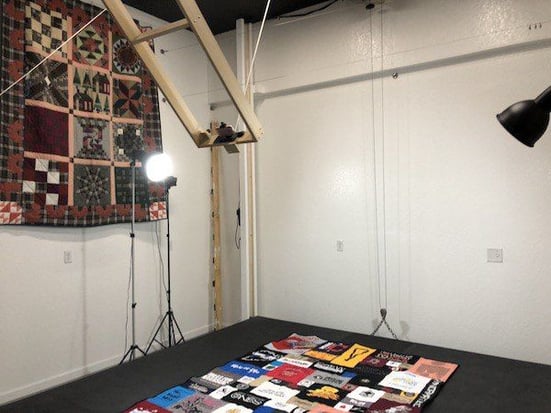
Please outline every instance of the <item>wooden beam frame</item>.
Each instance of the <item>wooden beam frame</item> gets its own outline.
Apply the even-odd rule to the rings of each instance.
[[[132,40],[132,43],[135,44],[141,42],[146,42],[158,37],[180,30],[189,28],[189,23],[186,18],[172,23],[167,24],[167,25],[152,29],[142,33]]]
[[[261,125],[255,114],[252,106],[243,93],[242,88],[230,66],[195,1],[196,0],[176,0],[177,3],[189,22],[191,28],[196,35],[200,43],[207,55],[224,86],[246,125],[250,133],[249,140],[242,139],[236,143],[255,142],[263,135],[263,130]]]
[[[251,105],[246,98],[237,79],[196,3],[195,0],[175,0],[187,18],[163,27],[142,33],[121,0],[103,0],[105,5],[121,28],[124,34],[133,45],[137,53],[142,60],[160,89],[197,146],[201,148],[212,147],[216,138],[213,134],[201,128],[180,94],[158,61],[147,41],[151,39],[189,26],[195,34],[246,125],[249,130],[240,138],[228,144],[232,145],[244,143],[256,142],[263,134],[262,127]]]
[[[175,86],[162,68],[149,44],[145,42],[139,42],[133,45],[137,53],[140,57],[178,117],[198,147],[209,141],[210,134],[200,128],[198,123]],[[103,0],[105,5],[119,25],[127,38],[131,42],[140,36],[141,32],[131,16],[127,9],[120,0]]]

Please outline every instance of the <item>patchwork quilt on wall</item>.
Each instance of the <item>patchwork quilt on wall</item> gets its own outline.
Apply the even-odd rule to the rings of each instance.
[[[294,334],[282,340],[275,341],[227,363],[199,377],[192,377],[183,383],[142,401],[127,409],[124,413],[307,413],[419,413],[434,399],[457,368],[457,364],[377,349],[356,343],[331,342],[318,337]]]
[[[108,13],[104,13],[22,81],[2,96],[0,108],[0,224],[16,224],[70,226],[91,226],[127,222],[131,220],[132,189],[131,184],[131,162],[137,151],[154,152],[162,149],[157,88],[150,75],[119,28]],[[100,12],[99,8],[74,0],[2,0],[1,91],[5,90],[62,44]],[[162,186],[148,181],[139,162],[136,171],[136,221],[146,221],[166,218],[165,194]]]

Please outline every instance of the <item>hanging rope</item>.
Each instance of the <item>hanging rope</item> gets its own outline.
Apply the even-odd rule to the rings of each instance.
[[[381,3],[380,20],[381,67],[380,69],[381,89],[381,124],[382,146],[382,183],[383,195],[382,199],[383,211],[383,237],[384,279],[385,296],[384,309],[387,309],[388,299],[388,293],[387,278],[388,270],[386,224],[386,190],[385,167],[385,123],[384,78],[384,45],[383,41],[384,35],[384,23],[382,5]]]
[[[244,89],[245,96],[248,92],[253,72],[257,54],[262,37],[267,17],[271,2],[271,0],[267,0],[267,2],[264,13],[259,32],[252,58]],[[238,126],[237,126],[240,121],[240,116],[239,114],[236,121],[236,125],[235,130],[238,130]]]
[[[382,247],[383,251],[383,261],[382,266],[379,256],[380,251],[379,238],[379,207],[378,209],[379,200],[377,188],[378,177],[376,163],[375,114],[374,79],[374,48],[373,25],[373,8],[370,8],[370,15],[371,53],[371,79],[372,111],[373,155],[375,190],[375,228],[377,236],[376,241],[377,252],[376,256],[378,287],[378,299],[381,319],[371,335],[375,335],[384,324],[395,340],[399,338],[393,331],[386,319],[388,302],[388,285],[387,281],[388,267],[386,227],[386,195],[385,162],[385,123],[384,100],[384,47],[383,42],[384,22],[382,8],[380,14],[380,23],[381,65],[380,69],[381,79],[381,126],[382,146],[381,150],[382,154],[382,195],[383,243]],[[384,281],[384,301],[381,300],[382,277]]]
[[[378,215],[379,217],[378,208],[378,193],[377,189],[378,175],[376,166],[377,162],[376,155],[376,140],[375,117],[375,95],[374,84],[375,80],[374,73],[374,48],[373,25],[373,15],[370,11],[370,28],[371,50],[370,59],[371,57],[371,92],[372,114],[372,128],[373,150],[373,164],[375,196],[375,221],[376,245],[377,251],[376,258],[376,262],[378,286],[378,298],[379,308],[382,308],[381,295],[381,276],[379,252],[379,230]]]
[[[54,50],[47,56],[45,57],[31,69],[13,83],[0,93],[0,97],[2,96],[26,78],[45,62],[51,58],[52,56],[60,50],[68,43],[77,36],[98,18],[108,10],[104,9],[99,13],[58,47]]]

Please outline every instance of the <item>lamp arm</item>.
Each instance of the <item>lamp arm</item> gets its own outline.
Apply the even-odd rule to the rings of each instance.
[[[548,112],[551,113],[551,86],[549,86],[546,90],[539,95],[535,100],[536,104],[544,109]]]

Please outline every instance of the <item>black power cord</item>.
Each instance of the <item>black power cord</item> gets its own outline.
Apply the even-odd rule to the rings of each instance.
[[[302,13],[289,15],[284,15],[278,16],[278,19],[287,18],[305,17],[324,10],[328,8],[339,1],[340,0],[333,0],[333,1],[317,9],[309,11],[309,12]]]
[[[241,245],[241,239],[239,233],[239,229],[241,225],[241,210],[239,205],[237,211],[236,209],[236,214],[237,218],[236,227],[234,237],[234,241],[237,249],[239,250]]]

